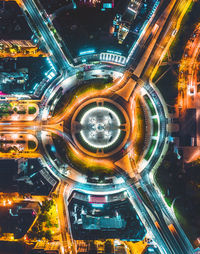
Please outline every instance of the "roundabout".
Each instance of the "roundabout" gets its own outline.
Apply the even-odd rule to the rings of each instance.
[[[127,191],[131,196],[130,200],[133,200],[135,208],[145,228],[148,228],[148,216],[143,205],[140,200],[143,198],[138,190],[132,183],[137,182],[146,186],[148,178],[153,170],[157,168],[165,153],[168,146],[167,141],[168,137],[167,126],[167,111],[162,97],[157,89],[151,83],[145,83],[140,80],[129,77],[127,81],[122,78],[115,79],[107,88],[106,86],[101,90],[95,90],[89,91],[86,89],[62,110],[58,117],[52,117],[50,126],[54,120],[54,126],[61,126],[59,132],[56,133],[61,141],[59,144],[55,135],[51,142],[55,149],[55,153],[62,161],[64,157],[67,164],[66,174],[62,174],[59,167],[56,165],[50,169],[60,178],[65,182],[72,181],[74,186],[72,190],[66,197],[68,203],[71,210],[70,214],[73,214],[76,206],[84,200],[90,203],[90,197],[102,199],[106,196],[111,197],[114,192],[117,196],[122,189]],[[71,224],[78,228],[72,215],[70,219]],[[74,239],[79,239],[76,233],[78,229],[73,232]],[[71,200],[80,200],[71,207]],[[154,234],[159,238],[159,234],[155,230]],[[88,229],[85,225],[84,227],[86,235]],[[65,148],[61,154],[60,147]],[[48,152],[46,158],[52,157]],[[48,139],[51,140],[51,129]],[[52,165],[55,164],[51,158]],[[86,219],[90,219],[86,215]],[[147,233],[143,230],[143,234]]]
[[[94,69],[87,73],[87,82],[83,79],[75,91],[72,102],[68,101],[63,107],[59,113],[48,120],[49,125],[59,126],[59,132],[56,133],[62,141],[62,145],[57,143],[55,136],[51,142],[55,146],[56,152],[56,156],[59,156],[61,164],[67,163],[66,173],[64,175],[78,182],[80,178],[87,184],[88,176],[104,178],[112,176],[114,181],[125,173],[129,178],[133,178],[140,174],[145,174],[158,166],[167,149],[167,113],[162,97],[152,84],[145,83],[139,86],[138,81],[131,78],[123,81],[122,74],[114,75],[118,76],[109,85],[105,84],[99,89],[90,88],[94,83],[93,73],[103,73],[100,75],[106,75],[103,69]],[[59,174],[60,169],[55,165],[52,169]],[[47,156],[55,164],[51,158],[53,155],[51,151]],[[95,81],[98,85],[100,79],[96,78]],[[70,94],[66,91],[67,98],[70,98]],[[78,81],[74,78],[74,85]],[[81,174],[82,177],[74,176]],[[60,146],[64,147],[62,152]],[[51,136],[52,131],[48,133]],[[59,100],[56,105],[60,103]]]

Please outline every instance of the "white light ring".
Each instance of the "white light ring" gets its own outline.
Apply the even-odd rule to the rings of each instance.
[[[115,119],[116,119],[118,127],[121,125],[119,118],[115,112],[110,109],[106,107],[93,107],[84,114],[80,122],[81,124],[85,124],[84,123],[89,114],[91,114],[92,111],[100,110],[104,109],[103,110],[109,111],[108,112],[113,114]],[[89,145],[94,148],[106,148],[111,146],[116,142],[120,135],[121,131],[119,128],[117,131],[117,133],[114,139],[109,144],[105,145],[96,145],[95,143],[95,146],[92,142],[88,141],[88,139],[83,132],[83,130],[80,131],[81,136],[85,142]]]

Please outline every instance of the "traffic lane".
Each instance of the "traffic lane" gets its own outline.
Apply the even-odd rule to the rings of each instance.
[[[153,52],[156,46],[156,44],[160,36],[163,31],[163,27],[165,27],[165,25],[172,10],[174,9],[176,2],[175,0],[172,0],[168,6],[161,15],[154,26],[153,29],[150,34],[145,43],[146,44],[148,44],[148,46],[145,50],[144,53],[138,63],[137,67],[134,72],[136,76],[140,77],[142,75],[143,80],[144,79],[143,74],[149,63],[152,57]],[[150,76],[150,73],[148,73],[147,78],[151,77]]]
[[[139,51],[142,50],[144,50],[144,45],[146,42],[150,34],[151,33],[154,26],[162,13],[167,6],[169,4],[167,3],[163,1],[164,2],[160,2],[160,4],[156,12],[151,21],[147,26],[145,30],[143,30],[143,33],[139,39],[138,38],[137,45],[130,58],[128,66],[129,67],[130,65],[131,69],[132,69],[136,67],[138,65],[134,65],[139,61],[136,59],[140,59],[140,58],[143,53]],[[129,52],[131,51],[130,49]]]
[[[53,37],[52,33],[51,32],[46,25],[42,16],[40,12],[36,6],[34,6],[33,2],[29,0],[27,0],[24,2],[24,6],[25,4],[27,10],[34,21],[36,21],[38,27],[50,51],[54,52],[54,54],[53,54],[56,60],[59,64],[61,69],[65,68],[64,69],[69,68],[68,61],[57,42]]]
[[[134,192],[132,187],[129,186],[128,188],[131,195],[134,203],[133,205],[141,219],[141,215],[142,213],[142,217],[145,221],[144,225],[148,225],[148,229],[153,233],[155,240],[155,241],[162,251],[163,253],[170,254],[177,254],[173,252],[173,248],[166,238],[166,236],[161,234],[161,233],[155,225],[154,220],[155,222],[155,216],[154,218],[150,217],[153,216],[149,214],[144,205],[144,202],[142,202],[138,200],[136,194],[135,196],[136,189]]]
[[[148,79],[156,65],[160,63],[161,55],[163,58],[163,49],[165,49],[168,45],[169,42],[172,37],[173,32],[177,27],[177,23],[182,14],[183,10],[184,12],[185,5],[187,2],[186,0],[184,5],[182,1],[178,1],[174,7],[172,11],[169,15],[169,17],[167,21],[164,26],[165,29],[162,29],[161,33],[154,49],[152,53],[152,57],[150,59],[149,57],[148,63],[145,70],[144,69],[142,78],[147,79]],[[160,25],[159,22],[158,25]]]
[[[147,194],[148,192],[149,199],[151,200],[152,204],[152,205],[155,209],[159,218],[163,218],[163,220],[165,216],[167,219],[166,225],[173,224],[177,231],[180,239],[179,244],[183,252],[188,254],[193,253],[193,248],[191,244],[180,226],[177,221],[175,217],[173,217],[171,213],[172,213],[163,201],[154,187],[150,184],[150,180],[148,176],[146,174],[146,177],[143,177],[144,184],[143,185],[145,188]]]
[[[61,230],[62,240],[62,244],[64,248],[64,249],[66,253],[69,249],[69,245],[67,237],[67,232],[66,228],[67,226],[65,218],[66,216],[65,211],[66,213],[65,208],[63,204],[63,196],[64,190],[66,186],[66,183],[62,182],[61,181],[60,187],[59,196],[57,200],[57,202],[59,217]]]
[[[143,190],[145,186],[145,192],[148,198],[148,200],[151,205],[150,207],[148,204],[144,199],[143,201],[148,208],[151,212],[151,213],[154,217],[158,225],[157,228],[161,234],[163,238],[167,243],[172,252],[172,254],[174,250],[179,251],[174,253],[181,253],[185,254],[184,249],[183,251],[171,233],[168,227],[168,223],[164,220],[164,217],[161,209],[159,205],[160,199],[160,197],[154,196],[154,192],[151,192],[150,190],[155,189],[150,185],[142,182]],[[149,191],[149,193],[147,193],[146,189],[148,189]]]

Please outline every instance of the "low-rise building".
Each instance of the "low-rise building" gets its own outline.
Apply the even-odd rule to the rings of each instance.
[[[46,242],[40,241],[39,243],[38,241],[31,253],[34,254],[60,254],[61,252],[61,246],[59,242]]]
[[[2,230],[3,238],[9,239],[10,241],[10,235],[12,235],[14,239],[19,239],[23,237],[27,232],[37,217],[37,214],[39,210],[39,206],[38,202],[31,202],[23,201],[19,203],[17,203],[5,202],[0,208],[0,226]]]

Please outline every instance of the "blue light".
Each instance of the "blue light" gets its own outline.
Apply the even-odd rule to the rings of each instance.
[[[38,85],[38,83],[36,83],[33,88],[34,91]]]
[[[56,150],[55,146],[51,146],[51,150],[52,152],[56,152]]]
[[[128,32],[130,30],[126,28],[127,27],[122,27],[122,31]]]
[[[75,9],[77,8],[76,2],[75,4],[74,0],[72,0],[74,10]]]
[[[149,253],[150,252],[154,252],[154,249],[150,247],[151,248],[148,248]]]
[[[103,3],[103,8],[108,9],[108,8],[112,8],[112,3]]]
[[[92,207],[99,208],[103,208],[104,206],[104,204],[92,204]]]
[[[95,50],[93,49],[89,49],[91,50],[82,51],[78,54],[81,56],[84,55],[91,54],[95,53]]]
[[[82,59],[82,63],[85,63],[86,61],[86,59]]]
[[[49,57],[47,57],[47,60],[50,66],[56,71],[56,69],[51,61]]]
[[[55,73],[52,71],[46,76],[50,79],[51,79],[55,77]]]
[[[109,50],[107,50],[107,54],[108,53],[114,54],[121,55],[123,54],[120,52]]]
[[[131,142],[129,142],[125,144],[124,149],[126,149],[130,146]]]

